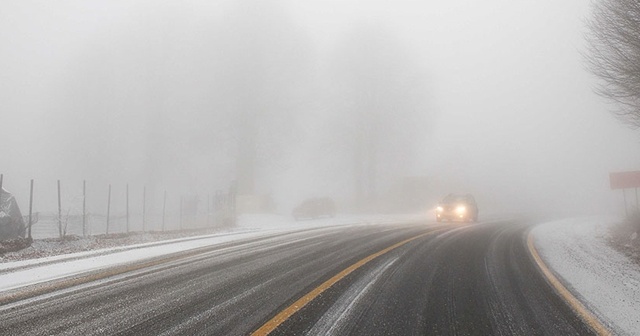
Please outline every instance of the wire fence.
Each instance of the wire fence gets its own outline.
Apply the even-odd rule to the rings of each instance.
[[[149,188],[145,186],[115,185],[92,185],[84,181],[66,184],[58,180],[53,193],[51,182],[47,184],[47,188],[37,188],[37,181],[31,181],[28,204],[19,204],[22,215],[23,234],[34,239],[61,238],[68,236],[89,236],[113,234],[203,229],[232,225],[235,221],[235,189],[232,182],[227,188],[206,194],[178,194],[156,188]],[[7,220],[0,225],[10,225]],[[0,192],[4,192],[0,181]],[[8,238],[0,237],[0,241]]]

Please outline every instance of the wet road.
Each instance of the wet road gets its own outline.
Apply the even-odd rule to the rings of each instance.
[[[529,253],[526,242],[527,225],[514,222],[488,222],[476,224],[397,223],[374,226],[345,226],[314,229],[215,246],[198,254],[157,263],[149,267],[0,306],[0,335],[140,335],[247,335],[257,331],[280,335],[586,335],[593,333],[555,293],[537,269]]]

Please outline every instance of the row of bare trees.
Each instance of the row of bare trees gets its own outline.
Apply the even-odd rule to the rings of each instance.
[[[350,186],[357,204],[375,197],[381,181],[405,175],[404,169],[412,165],[397,156],[412,157],[412,150],[423,145],[423,135],[428,127],[430,112],[425,103],[427,95],[420,66],[390,29],[374,24],[361,26],[346,36],[326,58],[316,51],[305,29],[297,25],[279,1],[255,0],[240,3],[230,2],[223,19],[195,25],[176,25],[159,39],[157,35],[167,29],[165,24],[141,23],[140,35],[117,30],[107,39],[100,38],[111,52],[106,54],[99,48],[90,47],[70,69],[73,78],[64,97],[74,97],[58,103],[60,107],[52,116],[53,132],[70,138],[63,144],[66,149],[56,163],[62,167],[82,156],[84,161],[77,169],[79,175],[94,179],[113,174],[155,181],[176,179],[175,183],[197,189],[206,170],[208,182],[216,183],[215,179],[236,180],[239,194],[277,193],[288,181],[277,176],[282,170],[299,168],[287,160],[295,154],[311,151],[294,147],[312,133],[324,136],[319,142],[333,142],[325,157],[319,155],[310,161],[311,170],[321,171],[315,161],[331,162],[332,176],[325,177],[329,181],[339,180]],[[68,125],[74,125],[74,132],[67,132]],[[296,171],[288,176],[304,175]],[[312,128],[325,128],[316,133]],[[417,124],[423,127],[414,133]]]

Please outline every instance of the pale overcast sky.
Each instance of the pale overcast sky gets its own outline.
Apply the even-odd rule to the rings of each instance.
[[[468,0],[448,1],[276,1],[276,10],[264,12],[284,22],[285,32],[273,28],[276,35],[298,40],[294,53],[300,53],[305,66],[292,81],[308,84],[314,94],[296,103],[297,109],[323,111],[332,105],[322,91],[333,84],[321,84],[332,60],[360,27],[374,27],[393,37],[403,52],[424,82],[425,122],[413,125],[412,133],[424,129],[424,136],[413,138],[420,149],[401,174],[427,176],[437,193],[469,191],[494,212],[552,208],[576,212],[619,212],[621,195],[608,189],[608,172],[640,169],[638,133],[625,128],[606,112],[612,108],[592,92],[595,80],[586,70],[583,62],[585,21],[589,14],[588,0],[549,1]],[[259,1],[14,1],[5,1],[0,16],[0,103],[3,128],[0,134],[3,147],[0,171],[5,174],[5,186],[24,201],[30,177],[51,185],[58,178],[74,183],[86,178],[100,185],[115,181],[145,181],[155,166],[144,158],[150,151],[176,157],[156,159],[163,166],[162,183],[196,188],[204,183],[223,185],[229,178],[232,159],[217,152],[210,157],[203,143],[218,143],[197,120],[226,107],[203,88],[222,88],[229,78],[218,82],[208,60],[220,56],[211,36],[239,36],[231,23]],[[308,162],[304,154],[323,146],[321,129],[307,126],[301,134],[288,135],[285,153],[274,153],[283,162],[266,169],[274,174],[264,188],[287,205],[316,192],[339,194],[349,190],[328,176],[326,181],[309,181],[322,164]],[[183,107],[183,111],[157,118],[158,98],[166,99],[164,104]],[[162,135],[161,150],[147,143],[156,131]],[[218,127],[224,120],[204,118]],[[180,118],[185,114],[195,117],[193,123]],[[190,136],[183,142],[176,133]],[[313,123],[310,117],[298,123]]]

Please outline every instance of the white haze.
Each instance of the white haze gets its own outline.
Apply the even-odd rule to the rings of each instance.
[[[236,176],[238,134],[247,131],[257,134],[256,193],[273,195],[282,213],[305,197],[325,194],[346,201],[354,195],[350,144],[359,124],[356,111],[369,111],[369,100],[385,96],[375,103],[385,127],[377,130],[380,155],[377,190],[380,194],[407,176],[424,176],[435,196],[454,191],[472,192],[487,212],[558,211],[569,213],[621,213],[621,195],[608,189],[608,172],[639,169],[640,159],[637,134],[624,128],[606,112],[611,108],[592,92],[595,81],[586,71],[580,54],[584,49],[584,21],[589,14],[588,0],[550,1],[337,1],[15,1],[4,1],[0,17],[0,112],[2,117],[0,171],[5,176],[5,187],[16,194],[24,209],[28,193],[28,180],[34,178],[41,193],[53,193],[56,178],[78,187],[83,179],[105,190],[109,182],[122,189],[125,183],[181,193],[207,193],[226,188]],[[40,208],[46,206],[45,196],[40,196]],[[372,98],[370,92],[385,92]]]

